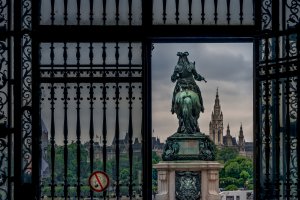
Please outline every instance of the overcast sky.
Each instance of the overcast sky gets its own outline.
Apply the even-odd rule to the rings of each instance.
[[[209,135],[209,123],[211,119],[217,88],[219,88],[219,97],[224,120],[224,134],[226,134],[227,124],[229,123],[232,136],[238,136],[240,126],[242,122],[246,142],[253,140],[253,60],[253,47],[252,43],[195,43],[185,44],[155,43],[152,55],[152,122],[154,134],[163,140],[177,131],[178,125],[176,114],[172,115],[170,111],[171,105],[172,94],[175,84],[171,82],[170,78],[177,63],[178,59],[177,52],[189,52],[188,58],[190,62],[195,62],[196,69],[208,82],[197,82],[202,94],[205,110],[200,116],[198,120],[201,132]]]

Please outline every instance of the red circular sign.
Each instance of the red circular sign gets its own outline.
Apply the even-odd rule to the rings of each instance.
[[[89,184],[92,190],[96,192],[101,192],[107,189],[109,185],[109,178],[107,174],[105,172],[101,171],[94,171],[89,178]]]

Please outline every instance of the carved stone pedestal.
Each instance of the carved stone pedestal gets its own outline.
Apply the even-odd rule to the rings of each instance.
[[[216,161],[162,161],[157,164],[153,166],[158,172],[158,192],[156,196],[156,200],[173,200],[178,199],[199,200],[197,199],[206,200],[220,200],[219,189],[219,170],[224,166]]]

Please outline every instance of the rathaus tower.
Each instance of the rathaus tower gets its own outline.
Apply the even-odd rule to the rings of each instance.
[[[211,116],[211,120],[209,126],[209,131],[211,140],[217,145],[223,145],[223,115],[221,109],[219,97],[218,93],[218,89],[217,89],[215,102],[214,109]]]

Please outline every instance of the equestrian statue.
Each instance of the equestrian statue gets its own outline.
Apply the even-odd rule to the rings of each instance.
[[[198,124],[198,120],[201,112],[204,113],[204,108],[203,101],[200,89],[196,83],[196,81],[202,81],[207,82],[204,77],[197,72],[195,66],[195,62],[190,62],[187,57],[190,54],[187,52],[178,52],[177,55],[179,58],[177,64],[171,77],[171,81],[176,83],[173,93],[171,112],[172,114],[176,113],[178,119],[179,125],[176,133],[167,138],[163,151],[162,158],[164,161],[179,160],[215,160],[215,146],[208,136],[201,132]]]
[[[197,73],[195,66],[195,62],[189,62],[187,56],[190,54],[187,52],[178,52],[176,56],[179,56],[178,62],[171,77],[171,81],[176,83],[173,94],[172,102],[172,106],[171,111],[173,115],[175,112],[179,121],[179,125],[177,133],[192,134],[200,131],[200,129],[197,121],[200,115],[200,112],[204,113],[204,108],[203,101],[200,89],[195,81],[203,81],[207,82],[204,77]]]

